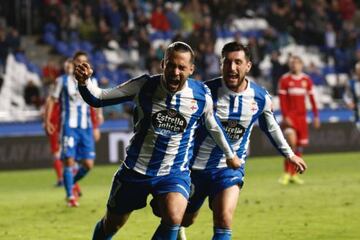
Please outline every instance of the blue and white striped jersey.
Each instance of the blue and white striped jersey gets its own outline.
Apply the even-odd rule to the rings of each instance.
[[[275,118],[272,111],[272,105],[271,98],[267,91],[255,83],[248,80],[247,89],[240,93],[234,92],[228,89],[221,78],[216,78],[205,83],[210,89],[212,94],[216,115],[220,120],[234,150],[237,154],[239,158],[245,161],[249,144],[249,140],[254,123],[258,120],[261,128],[266,134],[274,145],[280,152],[284,156],[289,157],[294,156],[293,152],[287,143]],[[194,154],[191,160],[191,168],[198,170],[221,168],[227,167],[226,163],[226,159],[221,149],[217,147],[215,143],[204,127],[200,127],[195,141]]]
[[[218,145],[224,152],[227,157],[232,158],[234,154],[219,121],[215,117],[213,109],[213,103],[209,89],[201,82],[189,78],[184,85],[183,89],[173,94],[167,91],[161,79],[162,75],[144,75],[128,81],[112,89],[101,89],[94,85],[88,81],[85,86],[79,86],[80,92],[85,101],[94,107],[106,106],[124,102],[132,99],[136,104],[134,112],[134,135],[127,150],[127,156],[125,160],[125,166],[147,176],[161,176],[188,170],[189,160],[192,156],[195,130],[198,126],[201,119],[204,120],[205,126]]]
[[[84,101],[80,95],[78,89],[78,84],[72,75],[65,75],[67,74],[61,76],[56,79],[56,84],[51,96],[60,101],[61,111],[61,127],[79,128],[83,129],[92,128],[92,125],[90,113],[90,106],[86,103]],[[92,82],[97,85],[96,79],[92,79]]]

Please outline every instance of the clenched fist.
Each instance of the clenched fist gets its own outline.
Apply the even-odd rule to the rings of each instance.
[[[84,62],[76,66],[74,72],[75,79],[77,80],[80,85],[84,85],[87,79],[89,79],[93,73],[93,69],[91,67],[89,63]]]
[[[228,158],[226,160],[227,165],[229,168],[236,169],[241,167],[245,162],[243,160],[239,159],[237,155],[235,154],[233,158],[232,159]]]

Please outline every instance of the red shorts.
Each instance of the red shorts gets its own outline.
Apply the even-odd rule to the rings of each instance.
[[[306,116],[297,116],[295,117],[289,116],[293,124],[291,127],[292,128],[296,131],[297,141],[297,146],[304,146],[308,145],[309,141],[308,132],[308,127],[306,119]]]

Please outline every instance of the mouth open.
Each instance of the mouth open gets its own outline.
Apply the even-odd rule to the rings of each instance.
[[[239,77],[237,73],[229,73],[228,75],[228,79],[231,80],[235,81],[235,79],[236,81]]]
[[[167,85],[170,91],[175,91],[177,90],[179,86],[181,81],[179,80],[181,79],[171,79],[167,81]]]

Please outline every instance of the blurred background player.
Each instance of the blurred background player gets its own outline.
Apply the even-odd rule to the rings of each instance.
[[[60,120],[61,122],[60,113],[60,105],[58,102],[54,102],[52,108],[51,112],[49,112],[49,102],[52,100],[50,95],[46,100],[44,111],[44,122],[45,124],[47,116],[50,116],[48,120],[51,122],[51,126],[47,124],[49,127],[44,127],[49,140],[51,153],[53,157],[53,167],[55,171],[57,178],[56,186],[63,186],[63,168],[62,163],[60,159],[60,145],[59,141],[60,141],[59,137],[60,133]],[[73,68],[71,61],[65,61],[64,66],[64,74],[70,75]],[[50,86],[54,87],[55,83]],[[54,90],[50,90],[51,93]]]
[[[344,100],[347,106],[354,111],[354,118],[355,124],[359,132],[360,130],[360,62],[355,63],[355,74],[354,78],[350,80],[348,85],[347,86],[346,91],[344,95]]]
[[[315,129],[320,128],[320,123],[317,106],[313,92],[313,83],[309,76],[303,72],[303,64],[302,59],[298,56],[295,55],[290,57],[289,62],[289,72],[284,74],[279,81],[279,89],[278,91],[282,116],[282,125],[285,137],[297,156],[302,156],[303,147],[309,144],[308,134],[306,102],[306,96],[309,96],[313,114],[313,125]],[[285,185],[290,182],[299,184],[303,184],[304,182],[296,173],[296,168],[291,162],[286,159],[284,161],[284,175],[279,180],[280,183]]]
[[[53,167],[56,173],[57,179],[56,186],[63,186],[63,165],[60,159],[60,134],[61,126],[60,128],[61,118],[61,111],[59,102],[54,102],[52,107],[52,111],[48,114],[49,103],[51,100],[51,96],[49,96],[46,101],[45,106],[45,111],[44,116],[51,115],[49,120],[52,124],[47,128],[45,130],[48,136],[50,145],[51,152],[53,156]],[[90,108],[91,118],[93,129],[94,138],[96,142],[100,140],[101,134],[99,127],[104,121],[101,109]],[[73,62],[71,59],[67,59],[64,63],[64,75],[72,76],[73,72]],[[55,82],[51,86],[50,92],[54,92]],[[80,193],[80,188],[78,184],[76,184],[77,191]],[[74,168],[74,175],[78,171]],[[46,121],[46,119],[43,120]]]
[[[61,107],[61,157],[64,167],[63,172],[64,186],[69,207],[75,207],[79,205],[77,197],[80,189],[74,188],[74,184],[84,177],[94,165],[95,153],[93,126],[91,119],[91,109],[82,99],[77,89],[77,83],[72,74],[68,75],[66,74],[58,78],[55,88],[48,102],[48,113],[51,113],[52,109],[54,103],[59,102]],[[73,62],[75,66],[84,62],[88,62],[88,57],[86,53],[81,51],[74,53]],[[46,128],[48,132],[53,132],[53,126],[49,120],[51,116],[47,115]],[[75,161],[79,161],[81,163],[78,169]],[[98,83],[92,78],[94,85]],[[73,172],[77,172],[74,177]]]
[[[198,129],[195,140],[194,153],[190,163],[193,194],[190,198],[182,224],[187,227],[193,224],[205,199],[209,196],[209,206],[213,212],[214,234],[212,240],[224,240],[231,239],[233,215],[237,206],[240,189],[243,184],[245,172],[245,163],[250,137],[254,124],[258,120],[261,128],[266,134],[279,152],[295,165],[297,171],[301,172],[306,169],[306,164],[300,157],[296,156],[286,141],[273,114],[271,98],[265,89],[246,78],[252,66],[249,48],[237,42],[230,42],[224,45],[221,55],[221,63],[222,76],[209,81],[205,82],[211,91],[216,115],[220,120],[233,148],[243,163],[239,169],[228,168],[223,152],[216,144],[203,125]],[[186,240],[185,231],[181,229],[178,239]],[[152,202],[152,207],[157,206]]]

